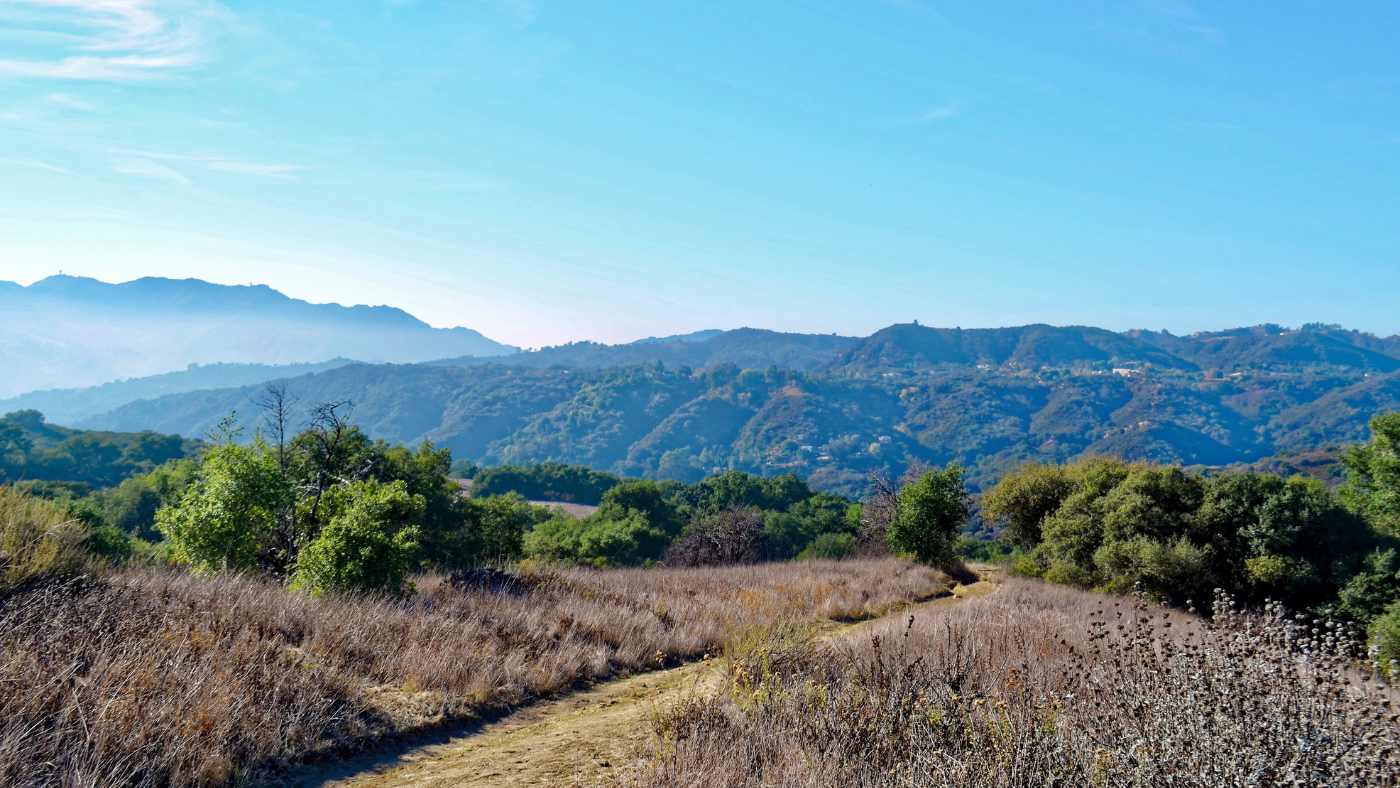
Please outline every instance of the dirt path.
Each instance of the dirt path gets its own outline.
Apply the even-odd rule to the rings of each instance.
[[[686,698],[714,693],[723,683],[717,659],[614,680],[564,697],[530,706],[465,734],[395,755],[366,756],[342,763],[299,780],[302,786],[348,786],[382,788],[389,786],[517,786],[562,785],[587,786],[611,784],[642,756],[650,742],[654,716]],[[953,603],[958,599],[987,593],[995,589],[994,580],[983,580],[968,586],[956,586],[953,595],[925,602],[881,619],[832,627],[825,639],[845,636],[890,617],[901,617]]]

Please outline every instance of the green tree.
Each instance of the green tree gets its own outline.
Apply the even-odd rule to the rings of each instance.
[[[1368,518],[1377,528],[1394,536],[1400,536],[1400,411],[1375,416],[1370,423],[1372,437],[1366,444],[1349,448],[1341,458],[1348,480],[1341,493],[1344,501],[1351,507]]]
[[[1034,548],[1041,540],[1041,526],[1045,519],[1055,512],[1076,489],[1075,481],[1064,466],[1028,463],[1006,475],[980,499],[983,516],[1005,528],[1007,539],[1020,548],[1027,550]]]
[[[1392,603],[1400,600],[1400,555],[1395,548],[1378,550],[1368,555],[1360,571],[1351,577],[1338,593],[1338,611],[1358,621],[1367,622],[1378,616]]]
[[[157,527],[172,543],[175,557],[202,571],[241,570],[255,567],[267,538],[276,526],[278,514],[291,502],[293,492],[272,454],[262,445],[245,446],[229,443],[212,448],[206,455],[197,478],[174,505],[164,507],[156,513]]]
[[[466,524],[462,534],[467,538],[464,565],[519,559],[524,553],[524,536],[535,526],[554,517],[548,508],[532,505],[519,495],[511,493],[467,501]]]
[[[929,471],[899,490],[895,517],[887,532],[887,538],[892,549],[898,552],[911,554],[921,562],[939,566],[951,566],[955,560],[954,544],[959,531],[972,512],[966,489],[964,471],[959,465],[951,464],[944,469]]]
[[[403,480],[386,484],[375,481],[360,481],[334,488],[324,497],[325,508],[330,513],[329,520],[316,537],[300,551],[292,581],[293,587],[317,594],[373,591],[400,592],[415,562],[419,544],[419,528],[413,523],[424,513],[423,497],[410,494]]]
[[[639,514],[650,527],[662,533],[674,534],[680,531],[682,523],[677,508],[670,502],[659,483],[649,480],[628,480],[615,485],[604,494],[597,515],[600,519],[623,521],[633,513]]]

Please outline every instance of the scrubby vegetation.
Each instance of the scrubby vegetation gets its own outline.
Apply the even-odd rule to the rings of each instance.
[[[71,489],[84,493],[96,488],[112,486],[133,475],[149,471],[161,464],[190,454],[197,445],[173,435],[162,435],[151,432],[117,433],[74,430],[49,424],[38,411],[15,411],[0,418],[0,484],[28,481],[69,483]]]
[[[222,784],[270,774],[276,765],[413,729],[467,718],[620,672],[658,667],[718,649],[733,632],[791,619],[867,617],[947,589],[947,577],[927,568],[886,560],[693,570],[562,570],[508,574],[484,570],[418,578],[413,596],[310,596],[264,580],[225,573],[209,579],[180,572],[134,568],[104,575],[31,583],[0,595],[0,684],[10,689],[0,695],[0,773],[13,785],[121,785]]]
[[[480,497],[515,493],[528,499],[598,505],[608,491],[622,481],[618,476],[592,470],[587,467],[557,463],[542,463],[528,466],[507,465],[476,470],[471,476],[473,495]]]
[[[1023,551],[1012,559],[1017,572],[1055,582],[1121,593],[1137,587],[1157,601],[1178,605],[1205,604],[1217,588],[1256,608],[1274,600],[1300,611],[1332,616],[1364,626],[1378,620],[1400,597],[1400,532],[1396,531],[1395,501],[1400,499],[1399,416],[1392,414],[1373,419],[1373,440],[1342,455],[1349,481],[1336,495],[1317,480],[1242,473],[1203,476],[1168,467],[1097,458],[1061,466],[1027,465],[1004,478],[982,498],[983,514],[1002,525],[1007,539]],[[1372,642],[1376,649],[1390,649],[1379,634]],[[1377,632],[1388,631],[1385,622],[1375,624]]]
[[[636,782],[646,786],[920,786],[1393,785],[1400,770],[1400,725],[1393,692],[1351,669],[1359,644],[1347,630],[1286,614],[1277,604],[1246,614],[1221,596],[1205,621],[1126,598],[1120,600],[1020,580],[995,594],[888,626],[845,647],[823,648],[783,627],[765,640],[750,637],[729,651],[727,688],[719,695],[686,704],[659,719],[657,755]]]
[[[83,542],[90,536],[80,524],[70,519],[65,511],[53,504],[5,487],[0,487],[0,595],[35,578],[69,572],[79,567],[87,557]]]
[[[252,441],[228,419],[192,455],[135,465],[133,475],[98,490],[52,482],[0,487],[0,684],[27,689],[0,697],[0,773],[34,775],[33,784],[216,784],[268,776],[289,762],[522,703],[587,680],[679,662],[730,643],[732,688],[726,697],[689,706],[664,722],[662,752],[645,778],[656,783],[717,784],[740,757],[755,784],[954,782],[1160,784],[1182,763],[1217,782],[1367,777],[1394,765],[1394,722],[1375,717],[1383,690],[1360,692],[1362,668],[1378,682],[1400,671],[1399,416],[1377,417],[1371,442],[1340,453],[1349,481],[1337,492],[1315,480],[1250,473],[1211,474],[1099,457],[1062,465],[1027,464],[975,498],[959,465],[911,468],[897,483],[877,474],[863,502],[817,491],[795,475],[764,477],[729,470],[689,482],[624,479],[559,464],[476,470],[469,492],[454,478],[451,454],[426,443],[413,450],[371,440],[336,402],[317,406],[305,430],[288,430],[284,391],[273,388]],[[815,657],[799,635],[813,620],[869,617],[968,579],[959,557],[1006,561],[1017,574],[1139,598],[1086,629],[1089,595],[1024,582],[941,623],[832,657]],[[598,502],[586,517],[531,504],[520,493]],[[964,535],[978,514],[1002,538],[988,543]],[[1145,607],[1149,603],[1204,610],[1209,622]],[[1222,744],[1231,738],[1262,743],[1240,752]],[[726,756],[715,743],[733,739],[744,744]],[[1273,707],[1290,709],[1288,720],[1262,715]]]

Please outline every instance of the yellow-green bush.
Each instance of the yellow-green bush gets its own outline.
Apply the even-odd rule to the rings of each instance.
[[[0,591],[4,591],[32,577],[47,573],[69,570],[81,565],[85,554],[82,546],[87,530],[62,508],[50,502],[32,497],[8,487],[0,487]]]

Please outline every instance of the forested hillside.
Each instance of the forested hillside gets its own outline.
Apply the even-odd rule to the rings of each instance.
[[[0,484],[26,481],[71,483],[80,488],[113,486],[133,475],[150,471],[161,464],[187,456],[194,451],[196,444],[176,435],[163,435],[147,431],[120,433],[74,430],[46,423],[42,414],[35,411],[19,411],[0,418]]]
[[[394,442],[431,440],[461,458],[485,464],[561,461],[627,475],[692,480],[729,468],[766,474],[797,473],[820,489],[857,493],[874,470],[898,473],[912,463],[963,462],[978,485],[1027,460],[1062,461],[1093,454],[1204,466],[1232,465],[1365,439],[1371,415],[1400,407],[1400,374],[1394,341],[1321,326],[1292,331],[1268,327],[1186,338],[1040,326],[988,331],[933,329],[913,325],[892,327],[854,344],[819,370],[649,364],[622,368],[417,365],[354,365],[286,381],[300,403],[349,400],[356,420],[372,435]],[[261,387],[251,386],[136,402],[85,424],[92,427],[201,434],[232,411],[251,419]]]

